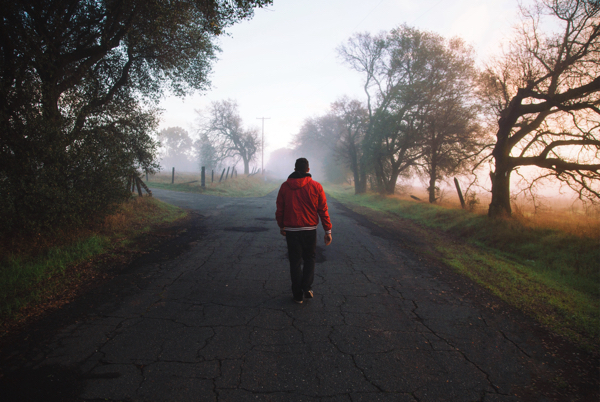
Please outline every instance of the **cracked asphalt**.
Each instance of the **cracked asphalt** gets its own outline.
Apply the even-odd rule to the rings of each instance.
[[[536,372],[543,369],[546,352],[534,334],[503,315],[481,307],[419,257],[386,236],[379,235],[353,213],[330,199],[329,205],[333,228],[333,244],[325,248],[321,226],[318,233],[318,253],[314,287],[315,297],[299,305],[292,302],[285,239],[280,235],[274,217],[276,192],[261,198],[225,198],[153,189],[155,197],[202,214],[177,242],[142,257],[136,264],[92,294],[74,302],[49,317],[2,353],[2,400],[221,401],[479,401],[492,402],[525,400],[518,391],[529,388]]]

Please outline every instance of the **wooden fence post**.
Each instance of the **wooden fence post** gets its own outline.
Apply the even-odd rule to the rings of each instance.
[[[172,171],[172,184],[174,184],[174,177],[175,173],[175,169],[173,166]]]
[[[152,197],[152,193],[150,189],[148,188],[144,182],[140,180],[139,183],[145,190],[148,194],[151,198]]]
[[[462,208],[465,209],[465,201],[458,181],[455,177],[454,180],[454,181]]]
[[[224,168],[220,177],[219,182],[220,184],[222,180],[225,173],[225,168]]]
[[[134,179],[134,181],[136,185],[139,197],[141,198],[143,196],[140,184],[140,180],[141,181],[139,177],[135,176]]]
[[[205,187],[205,168],[203,165],[201,168],[201,187]]]
[[[214,181],[214,169],[212,169],[211,172],[211,183],[215,182]]]

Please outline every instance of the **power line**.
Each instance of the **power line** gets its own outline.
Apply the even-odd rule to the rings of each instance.
[[[368,14],[351,30],[354,31],[359,26],[372,14],[374,10],[378,8],[385,0],[381,0],[375,7],[370,10]]]
[[[440,0],[428,9],[425,11],[420,15],[410,22],[409,25],[411,25],[416,21],[418,20],[434,8],[441,3],[442,3],[443,0]]]

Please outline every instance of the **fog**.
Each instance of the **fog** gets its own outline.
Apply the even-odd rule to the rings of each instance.
[[[265,122],[265,163],[273,151],[283,148],[291,148],[290,143],[306,117],[322,114],[338,97],[345,95],[363,99],[362,77],[341,63],[335,49],[355,32],[378,32],[395,28],[404,23],[449,37],[459,35],[476,48],[479,60],[484,60],[499,51],[505,37],[509,35],[517,14],[518,0],[501,0],[485,2],[477,0],[461,0],[453,2],[442,2],[438,0],[425,0],[417,2],[403,0],[368,2],[360,0],[313,0],[293,1],[275,0],[272,7],[256,10],[254,18],[226,29],[230,36],[223,36],[220,45],[222,49],[214,66],[210,90],[185,97],[169,96],[161,102],[162,114],[161,129],[174,126],[187,127],[192,126],[196,117],[195,110],[204,108],[213,101],[233,99],[238,102],[242,119],[248,124],[261,122],[256,118],[269,117]]]
[[[177,126],[189,127],[195,119],[195,110],[206,108],[211,102],[233,98],[239,106],[240,115],[244,123],[251,124],[264,115],[264,165],[268,175],[284,180],[293,170],[295,160],[300,157],[308,158],[314,180],[339,182],[350,175],[343,163],[319,153],[296,148],[294,141],[306,119],[325,114],[332,103],[344,95],[364,101],[363,78],[341,61],[336,52],[337,47],[357,32],[377,33],[395,28],[405,23],[418,29],[431,31],[446,37],[460,36],[476,50],[476,62],[480,67],[498,53],[512,33],[512,26],[518,22],[518,0],[506,0],[484,2],[473,0],[462,0],[455,2],[441,2],[437,0],[364,2],[357,0],[345,0],[289,2],[275,0],[273,6],[257,11],[253,20],[243,22],[228,29],[229,36],[223,36],[221,44],[222,51],[213,69],[211,88],[206,93],[192,95],[185,98],[167,97],[160,105],[164,109],[160,128]],[[512,191],[524,199],[558,198],[571,203],[574,197],[570,190],[553,181],[537,184],[527,192],[527,181],[534,177],[529,169],[521,169],[523,177],[512,175]],[[173,166],[179,171],[199,172],[202,161],[189,157],[163,158],[161,162],[164,170],[169,171]],[[485,197],[491,187],[487,171],[479,173],[479,183],[469,189]],[[416,190],[426,188],[414,174],[411,178],[399,180],[398,185]],[[450,178],[439,185],[448,197],[456,195]],[[262,166],[260,154],[251,164],[251,171]],[[459,177],[463,188],[468,189],[472,178]],[[232,166],[237,160],[227,160],[223,166]],[[243,166],[238,162],[236,168],[240,172]],[[526,0],[520,3],[527,5],[532,1]]]

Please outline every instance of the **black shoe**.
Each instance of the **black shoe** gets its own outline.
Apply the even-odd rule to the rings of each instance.
[[[302,296],[301,294],[299,298],[298,298],[294,296],[293,298],[294,302],[299,303],[297,304],[302,304],[303,302]]]
[[[314,296],[313,291],[311,290],[309,290],[304,292],[304,298],[308,298],[307,299],[315,297]]]

